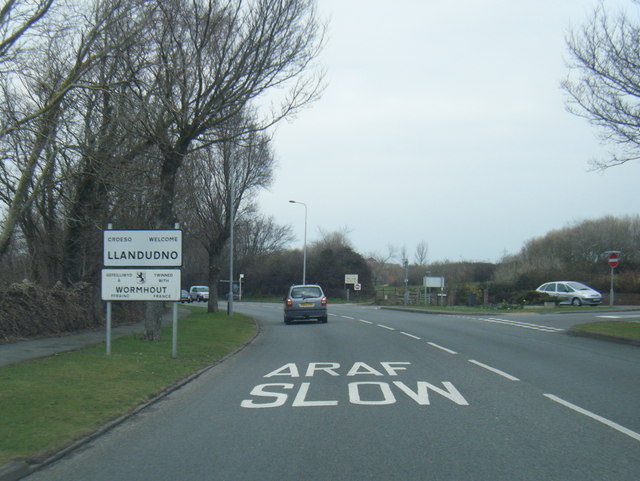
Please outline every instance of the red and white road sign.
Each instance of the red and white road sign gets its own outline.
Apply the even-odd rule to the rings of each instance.
[[[619,255],[616,253],[611,253],[608,257],[608,262],[611,268],[614,268],[618,266],[619,260]]]

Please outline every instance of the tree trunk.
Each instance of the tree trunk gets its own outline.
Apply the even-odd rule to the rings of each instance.
[[[159,207],[155,228],[159,229],[164,228],[172,228],[175,223],[175,216],[173,211],[177,176],[187,150],[189,141],[178,141],[177,146],[164,146],[163,151],[163,158],[162,165],[160,170]],[[147,301],[145,320],[145,340],[158,341],[161,339],[161,318],[164,304],[160,302]]]
[[[218,287],[220,282],[222,270],[220,263],[220,258],[229,235],[223,234],[210,241],[208,252],[208,281],[210,292],[208,307],[208,312],[218,312],[218,304],[219,300],[218,295]]]

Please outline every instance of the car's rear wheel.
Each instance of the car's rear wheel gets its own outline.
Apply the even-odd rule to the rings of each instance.
[[[327,316],[322,316],[324,317],[319,318],[319,322],[322,323],[327,323],[328,321],[328,320]]]
[[[582,304],[581,300],[578,298],[573,298],[572,303],[573,306],[581,306]]]

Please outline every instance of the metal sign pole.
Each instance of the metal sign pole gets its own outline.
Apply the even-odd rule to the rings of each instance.
[[[177,358],[177,331],[178,325],[177,306],[178,302],[173,302],[173,321],[172,350],[172,358]]]
[[[611,267],[611,274],[610,293],[610,306],[614,306],[614,273],[615,267]]]
[[[111,330],[112,312],[112,308],[111,301],[107,301],[106,310],[106,355],[109,356],[111,355]],[[111,230],[113,226],[112,223],[107,223],[107,230]]]
[[[610,300],[610,307],[614,306],[614,281],[615,269],[619,263],[620,255],[621,251],[606,251],[605,254],[608,254],[608,263],[611,269]]]
[[[107,301],[106,308],[106,355],[109,356],[111,355],[111,328],[112,306],[111,301]]]
[[[172,328],[172,358],[177,358],[177,336],[178,332],[177,331],[178,325],[177,306],[178,302],[173,302],[172,311],[173,309]],[[180,224],[177,222],[173,225],[176,230],[180,228]]]

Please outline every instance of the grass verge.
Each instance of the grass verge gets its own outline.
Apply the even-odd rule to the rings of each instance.
[[[112,356],[106,357],[104,343],[79,350],[7,366],[0,369],[0,466],[12,460],[37,460],[92,432],[109,421],[123,415],[187,376],[219,360],[250,339],[255,333],[256,325],[249,317],[235,314],[231,318],[222,312],[210,314],[200,307],[189,307],[193,314],[179,321],[177,352],[177,359],[171,359],[171,325],[163,327],[161,342],[146,342],[135,336],[112,340]]]
[[[600,322],[597,322],[581,324],[572,326],[571,330],[580,333],[588,333],[614,337],[634,341],[640,341],[640,322],[610,321],[604,321]]]

